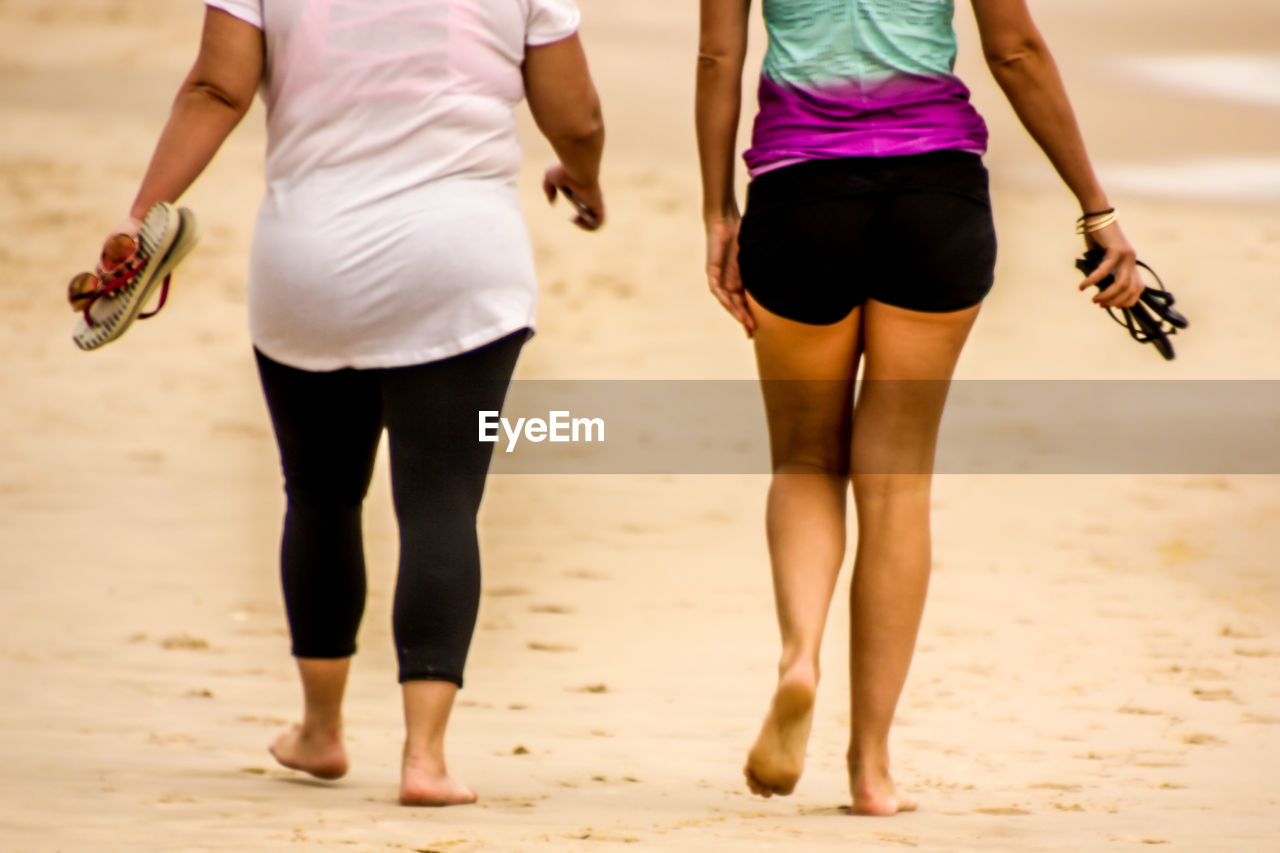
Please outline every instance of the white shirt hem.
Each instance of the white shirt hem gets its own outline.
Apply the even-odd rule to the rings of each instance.
[[[415,366],[460,355],[483,346],[522,329],[528,329],[531,335],[536,330],[533,316],[524,321],[507,321],[474,331],[446,342],[406,352],[360,354],[341,356],[296,356],[254,341],[254,347],[272,360],[293,368],[313,372],[330,372],[347,368],[362,369],[383,369]]]

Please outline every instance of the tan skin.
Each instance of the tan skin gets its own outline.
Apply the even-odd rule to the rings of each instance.
[[[120,240],[119,234],[135,235],[148,210],[158,201],[176,201],[196,180],[249,109],[264,75],[265,45],[262,31],[218,9],[207,9],[198,57],[181,87],[128,216],[104,244],[103,262],[110,265],[132,252],[132,240]],[[550,202],[567,187],[588,207],[586,213],[575,213],[573,222],[588,231],[599,227],[605,221],[605,205],[598,179],[605,132],[599,102],[580,41],[576,35],[552,44],[528,48],[522,68],[529,106],[540,130],[547,138],[560,161],[545,170],[544,189]],[[407,805],[452,805],[474,802],[477,793],[448,774],[444,752],[445,731],[458,687],[443,681],[409,681],[402,685],[406,730],[399,801]],[[326,780],[340,778],[349,769],[343,735],[342,703],[351,659],[296,659],[304,695],[303,721],[274,740],[268,749],[281,764]]]
[[[852,487],[859,528],[851,593],[851,729],[847,759],[852,809],[857,814],[885,816],[917,808],[917,800],[898,786],[890,773],[889,731],[910,664],[924,606],[930,570],[930,492],[937,435],[951,376],[980,307],[943,314],[913,312],[870,300],[833,326],[805,325],[769,313],[744,291],[737,265],[738,206],[734,181],[750,0],[702,0],[696,112],[707,244],[706,271],[711,292],[753,340],[765,399],[774,472],[767,501],[766,526],[782,645],[777,689],[743,770],[749,790],[763,796],[791,794],[802,773],[819,675],[819,650],[830,604],[845,555],[847,492]],[[1059,74],[1023,0],[972,0],[989,68],[1021,120],[1080,203],[1082,213],[1112,207],[1094,173]],[[1078,285],[1082,291],[1114,271],[1117,281],[1092,299],[1099,306],[1129,307],[1142,292],[1133,249],[1116,223],[1088,236],[1087,243],[1107,250],[1100,268]],[[865,382],[855,401],[852,387],[861,365]]]

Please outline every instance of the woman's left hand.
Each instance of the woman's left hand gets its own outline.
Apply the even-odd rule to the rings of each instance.
[[[1093,302],[1107,308],[1128,308],[1137,303],[1145,288],[1136,264],[1136,251],[1126,238],[1116,222],[1086,236],[1086,243],[1089,248],[1098,247],[1104,249],[1106,254],[1094,272],[1081,282],[1079,289],[1084,290],[1096,284],[1110,274],[1114,274],[1114,281],[1104,290],[1093,297]]]
[[[711,220],[707,226],[707,250],[706,271],[710,290],[723,306],[744,328],[748,337],[753,335],[756,325],[749,308],[738,264],[738,236],[740,221],[739,217]]]
[[[575,210],[576,215],[572,222],[584,230],[595,231],[605,223],[605,209],[602,191],[598,183],[587,185],[574,180],[562,164],[556,163],[548,168],[544,174],[543,189],[549,203],[554,204],[558,193],[564,194]]]

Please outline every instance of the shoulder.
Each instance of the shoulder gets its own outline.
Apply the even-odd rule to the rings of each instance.
[[[207,8],[220,10],[263,30],[263,0],[204,0]]]
[[[526,44],[533,46],[547,44],[567,38],[578,31],[581,17],[576,3],[571,0],[521,0],[527,8]]]

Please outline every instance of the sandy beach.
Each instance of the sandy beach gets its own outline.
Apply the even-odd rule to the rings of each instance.
[[[762,527],[766,474],[550,474],[493,476],[481,516],[485,592],[467,678],[450,730],[450,769],[481,793],[476,806],[407,810],[395,804],[402,731],[389,619],[397,541],[382,459],[365,513],[370,596],[346,708],[352,772],[326,784],[276,766],[264,746],[299,710],[275,565],[284,494],[246,330],[243,279],[262,180],[262,110],[258,106],[184,202],[201,214],[205,237],[179,274],[166,312],[98,353],[78,352],[62,290],[126,209],[198,39],[202,5],[168,0],[0,1],[0,328],[0,851],[533,851],[668,850],[1205,851],[1280,851],[1280,475],[1268,473],[946,474],[935,483],[935,575],[924,627],[893,742],[898,779],[922,798],[921,811],[887,820],[850,817],[843,757],[848,726],[847,608],[834,606],[807,774],[791,798],[750,797],[740,771],[773,687],[777,640]],[[1171,364],[1133,343],[1075,291],[1074,205],[988,78],[968,7],[959,3],[960,69],[992,131],[990,166],[1001,252],[995,288],[958,368],[960,380],[1280,380],[1280,103],[1251,81],[1276,73],[1280,7],[1272,0],[1040,1],[1032,6],[1061,66],[1095,160],[1140,254],[1160,270],[1193,321]],[[523,113],[524,195],[542,289],[538,335],[523,353],[517,379],[751,379],[750,344],[706,292],[692,119],[696,3],[582,0],[584,37],[610,128],[604,180],[612,221],[595,236],[570,228],[564,208],[546,209],[536,181],[550,154]],[[753,31],[752,76],[765,43],[758,20]]]

